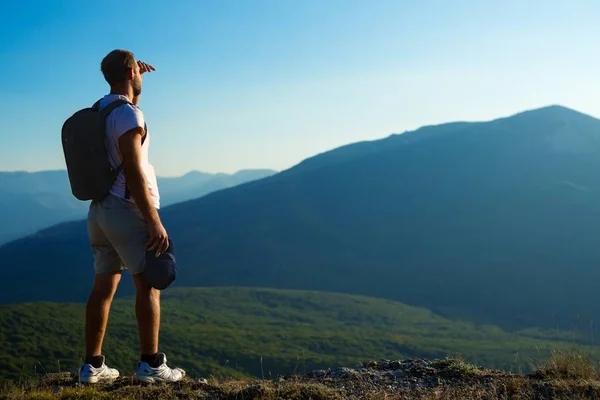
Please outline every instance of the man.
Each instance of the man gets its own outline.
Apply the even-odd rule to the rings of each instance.
[[[141,348],[141,355],[135,374],[137,379],[145,382],[164,381],[177,381],[185,377],[185,370],[167,367],[165,353],[159,352],[158,345],[160,317],[160,292],[150,286],[142,273],[148,250],[157,256],[164,252],[169,246],[168,236],[157,212],[160,206],[160,198],[154,169],[148,160],[150,137],[146,130],[143,113],[137,106],[142,90],[142,74],[156,70],[146,63],[136,61],[132,53],[125,50],[113,50],[101,61],[101,70],[110,87],[110,92],[101,99],[99,105],[101,109],[117,99],[125,99],[132,103],[119,106],[110,113],[106,120],[106,145],[111,164],[115,169],[123,162],[123,169],[114,182],[106,198],[91,203],[88,215],[88,234],[94,257],[95,275],[93,287],[87,303],[85,328],[86,348],[86,359],[80,370],[80,381],[91,383],[113,379],[119,376],[119,371],[106,365],[102,347],[112,301],[121,277],[122,270],[127,269],[132,275],[136,289],[135,309]]]

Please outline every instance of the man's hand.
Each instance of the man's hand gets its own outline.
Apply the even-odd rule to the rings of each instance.
[[[145,74],[143,73],[148,72],[155,71],[155,68],[152,66],[146,63],[141,61],[137,61],[137,63],[140,69],[140,74]]]
[[[169,245],[167,233],[160,220],[153,222],[148,225],[149,231],[149,239],[147,245],[147,249],[150,251],[155,251],[157,257],[165,251],[167,250]]]

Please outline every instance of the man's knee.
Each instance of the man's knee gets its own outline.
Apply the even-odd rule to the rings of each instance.
[[[99,273],[95,275],[92,291],[96,295],[104,297],[112,297],[116,291],[121,278],[121,271],[114,271],[116,272],[104,273]]]
[[[148,294],[149,296],[158,297],[160,296],[160,291],[152,287],[148,282],[144,274],[139,272],[138,274],[132,275],[137,292],[140,293]]]

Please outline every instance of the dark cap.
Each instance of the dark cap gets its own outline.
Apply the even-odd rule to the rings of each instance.
[[[157,257],[155,251],[146,251],[144,274],[149,284],[154,288],[159,290],[163,290],[170,286],[177,277],[177,271],[174,245],[171,239],[168,239],[169,242],[169,246],[167,250]]]

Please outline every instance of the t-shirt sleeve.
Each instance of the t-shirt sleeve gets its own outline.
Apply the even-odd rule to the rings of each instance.
[[[115,122],[115,131],[117,138],[121,136],[125,133],[137,127],[141,127],[143,129],[145,125],[144,117],[142,111],[138,108],[127,104],[120,107],[120,112]]]

